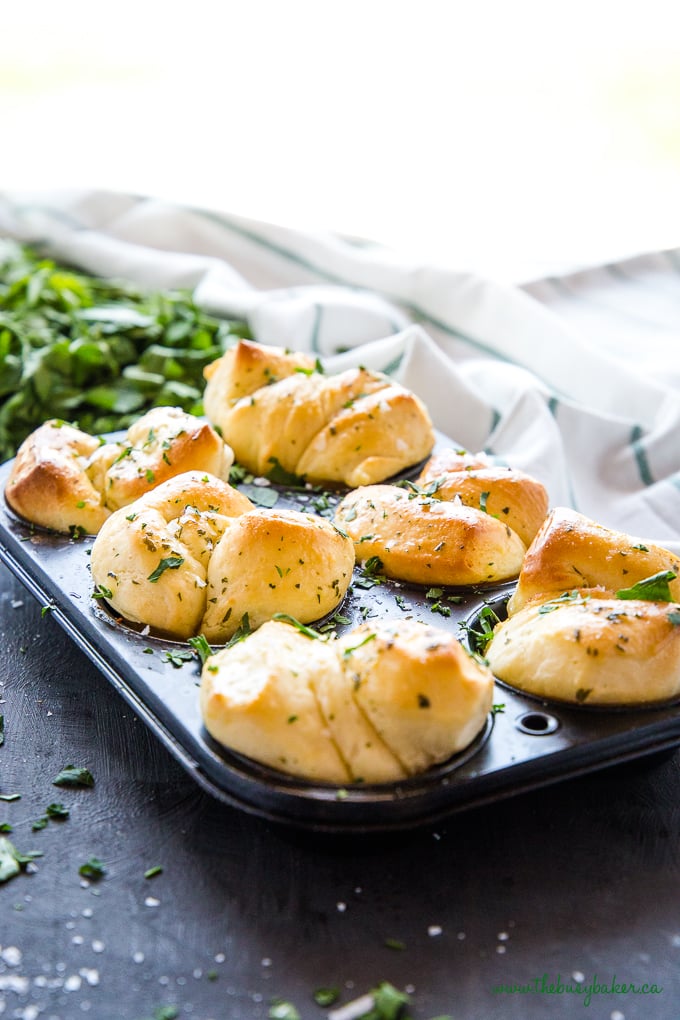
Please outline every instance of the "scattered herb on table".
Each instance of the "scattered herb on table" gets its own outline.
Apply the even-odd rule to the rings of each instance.
[[[290,1002],[280,999],[275,999],[272,1003],[268,1012],[269,1020],[301,1020],[301,1015],[295,1006]]]
[[[151,879],[163,873],[163,868],[157,865],[152,867],[148,869],[144,872],[144,879]]]
[[[322,988],[318,988],[313,994],[313,998],[317,1005],[321,1007],[329,1007],[335,1004],[340,999],[340,990],[336,987],[324,987]]]
[[[91,880],[100,880],[106,873],[106,868],[103,862],[98,858],[93,856],[79,867],[78,872],[81,876]]]
[[[84,767],[69,764],[63,768],[53,780],[53,785],[65,787],[94,787],[94,778],[89,770]]]
[[[3,836],[0,840],[0,883],[7,881],[16,875],[36,858],[42,856],[41,851],[32,851],[26,854],[20,853],[10,841]]]

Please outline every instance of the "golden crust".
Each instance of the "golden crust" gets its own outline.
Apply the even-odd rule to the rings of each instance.
[[[206,730],[222,745],[278,770],[314,781],[344,784],[350,781],[350,775],[327,728],[313,690],[313,684],[318,676],[338,675],[340,671],[337,658],[325,643],[305,638],[290,626],[272,620],[246,639],[212,656],[203,667],[199,700]]]
[[[439,499],[452,500],[459,496],[464,504],[478,508],[483,505],[486,512],[510,526],[520,537],[526,546],[531,543],[548,513],[548,494],[543,484],[531,476],[515,469],[484,464],[480,455],[469,455],[455,451],[445,451],[430,458],[416,482],[423,488],[437,482],[436,494]]]
[[[112,512],[129,504],[167,479],[190,470],[204,471],[227,480],[234,454],[210,425],[178,408],[157,406],[131,425],[122,441],[106,443],[74,427],[51,419],[32,433],[19,448],[5,490],[8,505],[25,519],[60,532],[69,532],[73,527],[95,535]]]
[[[424,459],[432,448],[434,439],[425,407],[415,395],[397,385],[389,385],[370,393],[365,392],[347,407],[343,406],[315,436],[306,448],[297,465],[297,473],[313,481],[343,482],[351,487],[372,484],[397,474],[405,468]]]
[[[612,591],[629,587],[660,571],[671,570],[680,575],[680,560],[668,550],[630,535],[609,529],[569,508],[558,507],[551,511],[526,553],[516,590],[508,604],[508,614],[515,614],[535,596],[566,592],[580,587],[599,587]],[[680,602],[680,577],[670,583],[671,597]]]
[[[310,371],[314,369],[314,359],[303,353],[293,353],[277,347],[241,340],[218,359],[204,368],[206,383],[204,395],[204,406],[207,417],[219,425],[224,409],[259,389],[286,378],[300,369]]]
[[[669,603],[617,599],[610,593],[582,588],[551,600],[548,596],[539,597],[497,626],[485,654],[494,675],[512,686],[539,697],[586,705],[643,705],[677,698],[680,694],[680,606]]]
[[[19,447],[5,489],[5,497],[12,510],[25,519],[44,527],[67,533],[73,529],[95,534],[111,513],[104,503],[103,495],[90,480],[87,469],[90,458],[95,455],[100,445],[97,439],[74,427],[54,419],[46,422],[31,434]]]
[[[464,749],[480,731],[492,706],[493,678],[489,670],[468,655],[459,642],[448,632],[419,622],[399,619],[384,622],[374,628],[367,622],[338,640],[346,677],[350,679],[356,703],[409,775],[416,774]]]
[[[316,781],[379,783],[399,781],[444,761],[467,746],[481,730],[492,704],[493,678],[489,670],[472,659],[450,633],[417,622],[398,620],[362,625],[338,640],[311,640],[285,623],[270,621],[243,641],[210,657],[202,670],[200,705],[207,730],[222,744],[281,770]]]
[[[219,426],[226,441],[233,447],[237,461],[258,476],[270,473],[274,460],[290,472],[316,482],[336,482],[350,485],[380,480],[422,460],[434,446],[434,434],[427,410],[416,396],[378,373],[356,368],[329,377],[314,370],[314,363],[303,355],[284,354],[279,350],[243,341],[224,355],[217,367],[208,366],[204,405],[208,418]]]
[[[202,632],[210,642],[227,641],[246,621],[253,630],[280,611],[310,623],[333,611],[343,598],[351,581],[354,558],[352,543],[324,518],[291,510],[257,510],[245,496],[214,476],[193,472],[169,480],[134,503],[111,514],[95,540],[91,557],[92,578],[114,611],[127,620],[184,640]]]
[[[206,607],[208,565],[211,553],[232,518],[251,510],[253,505],[246,497],[218,478],[199,472],[190,472],[169,480],[128,506],[115,511],[102,526],[92,546],[91,569],[94,586],[102,592],[113,610],[129,621],[149,626],[161,632],[185,639],[199,632]]]
[[[385,576],[421,584],[465,585],[504,580],[517,576],[526,548],[520,538],[505,524],[481,510],[465,506],[459,501],[449,502],[430,498],[391,485],[374,485],[360,488],[346,496],[337,508],[335,521],[354,541],[356,558],[361,562],[378,556]]]
[[[97,456],[104,454],[109,461],[105,471],[102,489],[107,507],[113,510],[126,506],[157,485],[179,474],[192,470],[203,471],[227,481],[234,454],[209,424],[177,408],[169,407],[156,407],[143,416],[129,428],[124,441],[101,448]]]
[[[208,571],[208,600],[202,629],[209,641],[226,641],[239,628],[243,616],[247,613],[249,626],[254,629],[278,612],[284,612],[304,623],[318,620],[335,609],[343,599],[352,577],[354,554],[351,541],[322,517],[291,510],[259,510],[255,509],[239,518],[224,534],[211,556]]]

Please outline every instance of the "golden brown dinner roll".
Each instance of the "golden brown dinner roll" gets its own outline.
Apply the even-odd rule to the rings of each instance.
[[[468,745],[481,730],[492,704],[493,678],[488,668],[471,658],[451,634],[416,621],[385,621],[356,628],[341,639],[313,640],[287,623],[270,621],[244,640],[211,656],[203,667],[200,696],[201,710],[207,731],[223,745],[280,770],[313,781],[379,783],[398,781],[444,761]]]
[[[91,572],[95,587],[106,599],[113,610],[127,620],[179,638],[186,638],[198,634],[206,610],[208,585],[207,574],[210,556],[231,519],[252,509],[252,502],[224,481],[202,472],[189,472],[166,481],[127,507],[117,510],[105,521],[91,548]]]
[[[421,584],[465,585],[510,579],[518,574],[526,548],[517,534],[506,524],[481,510],[466,506],[459,500],[449,502],[432,498],[393,485],[374,485],[357,489],[346,496],[338,506],[335,518],[337,524],[353,539],[357,561],[365,561],[377,556],[385,576]]]
[[[206,368],[207,383],[204,398],[205,412],[233,449],[238,462],[257,475],[267,475],[277,462],[287,471],[313,482],[343,483],[352,486],[378,481],[421,461],[434,446],[434,434],[427,410],[415,395],[380,373],[353,368],[337,375],[324,375],[310,359],[243,341],[225,354],[219,362]],[[246,394],[235,401],[235,394]]]
[[[507,467],[501,467],[488,463],[484,454],[468,454],[464,451],[444,450],[430,457],[416,482],[422,489],[435,488],[437,499],[452,500],[459,496],[463,504],[481,509],[505,523],[518,534],[526,546],[533,540],[548,511],[548,494],[542,483],[526,473]]]
[[[243,640],[220,651],[207,660],[201,673],[200,707],[206,730],[222,745],[275,769],[314,781],[341,784],[349,782],[351,778],[327,726],[315,695],[313,685],[318,676],[331,676],[341,681],[340,665],[332,647],[322,641],[308,639],[288,624],[271,621]]]
[[[352,577],[354,554],[352,542],[325,518],[292,510],[259,510],[255,509],[236,520],[225,532],[211,555],[207,578],[208,582],[207,605],[202,630],[209,641],[226,641],[239,627],[243,616],[247,613],[249,626],[254,629],[278,612],[287,612],[304,624],[317,620],[334,610],[343,599]]]
[[[208,423],[176,407],[155,407],[130,426],[124,438],[116,443],[107,443],[95,451],[87,472],[103,493],[107,507],[112,510],[126,506],[157,485],[172,477],[190,470],[203,471],[228,481],[230,468],[233,462],[233,452]]]
[[[25,519],[41,526],[66,533],[74,529],[95,534],[109,515],[102,492],[92,482],[87,471],[90,459],[101,445],[96,438],[59,420],[49,420],[28,436],[18,449],[5,489],[5,496],[10,508]]]
[[[18,449],[5,490],[7,502],[14,511],[34,523],[63,533],[75,529],[95,535],[111,512],[127,505],[166,479],[190,470],[204,471],[227,480],[233,459],[232,451],[209,424],[175,407],[156,407],[130,426],[124,438],[117,442],[105,442],[61,421],[51,420],[33,432]]]
[[[493,678],[488,668],[470,656],[455,637],[447,631],[413,620],[384,620],[375,626],[367,622],[337,640],[346,680],[351,686],[356,703],[409,775],[419,773],[465,748],[480,731],[492,706]]]
[[[316,621],[336,608],[343,598],[351,581],[354,558],[352,541],[322,517],[291,510],[257,510],[245,496],[212,475],[191,472],[170,480],[108,518],[95,540],[91,557],[92,579],[114,611],[127,620],[182,639],[202,633],[213,642],[227,641],[240,627],[254,629],[278,612],[292,613],[302,622]]]
[[[572,509],[559,507],[550,513],[527,551],[515,591],[508,603],[508,614],[515,614],[536,595],[557,594],[581,587],[600,587],[613,592],[628,587],[660,571],[670,570],[680,575],[680,560],[668,550],[644,540],[605,527]],[[680,601],[680,578],[670,583],[671,598]]]
[[[204,368],[204,375],[207,382],[204,394],[204,410],[209,419],[219,424],[221,416],[227,407],[232,406],[239,400],[261,388],[272,384],[293,375],[297,371],[310,372],[314,370],[315,360],[307,354],[291,352],[282,348],[242,340]]]
[[[539,697],[586,705],[641,705],[677,698],[680,694],[680,606],[666,602],[616,599],[613,594],[591,589],[577,589],[554,598],[538,597],[496,627],[485,655],[494,675],[512,686]]]

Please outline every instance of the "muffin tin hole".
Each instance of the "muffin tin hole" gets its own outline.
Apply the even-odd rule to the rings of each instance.
[[[533,710],[523,713],[517,717],[515,724],[517,729],[523,733],[534,736],[544,736],[554,733],[559,727],[559,720],[555,717],[545,712]]]

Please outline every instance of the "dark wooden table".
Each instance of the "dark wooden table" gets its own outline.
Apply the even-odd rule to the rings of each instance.
[[[12,825],[7,837],[20,852],[43,851],[28,869],[0,886],[0,1015],[23,1020],[72,1020],[85,1015],[102,1020],[147,1020],[171,1004],[180,1020],[252,1020],[267,1017],[275,997],[295,1003],[304,1020],[327,1017],[312,996],[319,987],[338,986],[344,1004],[385,980],[411,992],[413,1017],[422,1020],[449,1015],[457,1020],[478,1020],[584,1016],[609,1020],[680,1018],[680,756],[669,752],[453,817],[437,827],[379,838],[317,836],[280,828],[216,802],[200,791],[97,670],[3,566],[0,570],[1,702],[6,736],[0,750],[0,793],[22,797],[0,803],[0,821]],[[96,779],[91,789],[61,789],[51,781],[66,764],[86,766]],[[69,818],[32,830],[52,801],[66,805]],[[78,867],[95,856],[107,869],[100,881],[82,879]],[[597,984],[587,1007],[584,996],[568,988]],[[525,991],[499,991],[497,986],[525,986]]]

